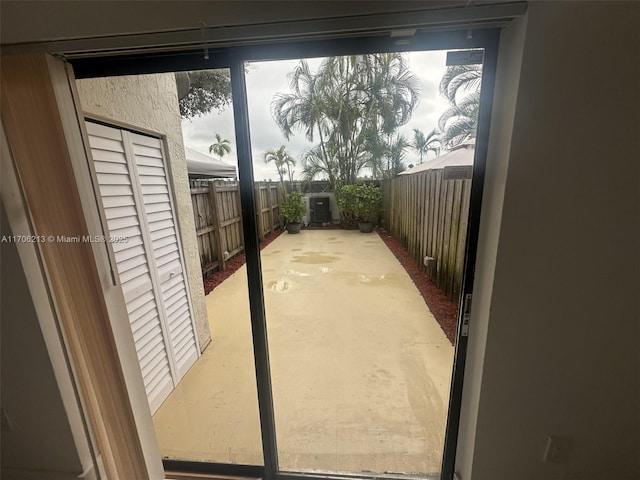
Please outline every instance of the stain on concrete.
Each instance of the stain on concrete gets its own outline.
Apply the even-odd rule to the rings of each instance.
[[[398,283],[397,278],[394,274],[385,273],[379,274],[366,274],[360,273],[358,275],[358,279],[361,284],[368,285],[379,285],[390,286]]]
[[[445,406],[436,386],[423,361],[415,352],[403,358],[403,368],[406,372],[405,378],[419,378],[420,382],[409,382],[406,386],[406,393],[410,406],[417,418],[422,420],[419,425],[425,438],[429,439],[436,445],[442,445],[446,419],[446,411]],[[434,458],[428,458],[433,462],[440,458],[442,450],[427,453]]]
[[[385,385],[389,385],[396,376],[390,372],[386,369],[374,364],[369,372],[365,376],[370,383]]]
[[[298,255],[292,258],[292,262],[308,264],[322,264],[335,262],[338,258],[338,257],[319,252],[305,251],[302,255]]]
[[[302,272],[295,270],[294,270],[289,269],[285,271],[285,274],[290,275],[302,277],[306,277],[311,275],[308,273]]]
[[[268,283],[267,288],[272,291],[283,293],[283,292],[287,292],[290,288],[290,286],[291,286],[289,282],[285,280],[278,280],[276,281],[272,281]]]

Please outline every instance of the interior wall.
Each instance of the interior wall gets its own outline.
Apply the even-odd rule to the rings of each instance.
[[[172,182],[175,208],[180,231],[180,239],[184,255],[187,276],[200,350],[204,350],[211,340],[211,336],[204,297],[204,291],[188,176],[175,78],[171,72],[165,74],[137,75],[77,80],[76,84],[81,101],[83,111],[132,126],[152,131],[166,136],[168,148],[168,172]]]
[[[640,5],[636,2],[531,2],[529,8],[509,159],[488,324],[479,327],[487,329],[474,443],[473,468],[461,472],[462,480],[541,479],[587,480],[640,478],[639,359],[640,226],[639,167],[639,45]],[[542,463],[548,435],[567,436],[573,440],[567,463]]]
[[[492,108],[493,112],[491,121],[485,183],[483,193],[481,221],[478,242],[478,252],[473,293],[472,311],[463,392],[463,406],[461,414],[455,470],[465,479],[471,478],[471,470],[473,459],[478,411],[489,319],[491,315],[491,300],[499,242],[499,237],[514,121],[521,68],[523,46],[526,33],[527,15],[516,20],[502,30],[501,34],[495,82],[495,94]]]
[[[2,478],[6,480],[29,478],[54,479],[77,478],[84,472],[64,405],[40,326],[15,243],[1,242],[0,247],[2,266],[0,270],[0,319],[1,408],[9,422],[3,419],[1,448]],[[0,236],[12,236],[4,206],[0,201]]]

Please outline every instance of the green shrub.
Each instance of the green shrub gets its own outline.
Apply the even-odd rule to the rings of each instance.
[[[296,191],[285,194],[284,198],[281,203],[281,211],[286,223],[300,223],[302,220],[306,212],[306,204],[303,195],[299,192]]]
[[[380,188],[372,185],[346,185],[337,189],[337,199],[343,222],[347,226],[351,226],[357,223],[376,222],[382,206],[382,193]]]
[[[357,221],[356,215],[357,215],[357,185],[345,185],[336,189],[336,197],[342,220],[343,226],[349,228],[355,228]]]

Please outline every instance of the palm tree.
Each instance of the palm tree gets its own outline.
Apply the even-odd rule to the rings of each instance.
[[[368,139],[367,150],[371,157],[369,161],[369,167],[371,168],[373,179],[381,179],[385,177],[386,166],[390,153],[389,137],[385,140],[377,135],[373,135]]]
[[[481,65],[457,65],[448,67],[439,84],[439,91],[452,105],[456,105],[461,94],[475,92],[479,92],[482,78],[482,69]]]
[[[439,85],[440,92],[449,102],[451,106],[439,119],[439,127],[442,133],[441,137],[442,143],[445,147],[450,148],[460,144],[467,140],[474,138],[476,134],[482,74],[482,67],[478,65],[458,65],[448,67]]]
[[[271,149],[265,152],[264,155],[265,163],[274,162],[280,178],[281,189],[285,191],[284,175],[288,173],[288,179],[291,185],[293,178],[294,170],[292,169],[296,164],[296,162],[292,155],[287,152],[284,145],[282,145],[276,150]]]
[[[392,141],[390,141],[389,156],[389,162],[387,168],[387,178],[392,178],[404,170],[404,164],[403,162],[406,149],[411,146],[410,142],[403,135],[399,135]]]
[[[316,129],[318,133],[321,149],[326,158],[325,135],[329,129],[325,121],[324,109],[321,88],[321,79],[319,74],[313,74],[305,60],[301,61],[289,75],[290,85],[294,93],[286,94],[279,93],[275,95],[271,105],[272,115],[277,124],[281,129],[288,141],[293,134],[294,130],[303,130],[306,140],[313,142]]]
[[[275,95],[271,106],[274,119],[287,139],[297,130],[304,132],[306,138],[313,142],[317,132],[320,144],[305,155],[305,174],[325,174],[332,183],[350,184],[354,183],[361,169],[372,164],[376,157],[371,151],[372,139],[392,136],[397,129],[408,121],[417,102],[419,89],[417,78],[410,72],[403,56],[397,53],[360,55],[327,58],[321,64],[317,72],[312,72],[305,61],[301,61],[289,76],[292,93]]]
[[[414,135],[414,141],[410,146],[420,154],[420,165],[423,161],[423,155],[428,153],[429,151],[433,152],[437,157],[440,153],[441,145],[439,136],[440,132],[434,128],[427,136],[419,129],[413,129]]]
[[[336,184],[336,173],[338,169],[334,154],[333,144],[329,144],[322,150],[319,145],[312,148],[304,152],[302,157],[303,171],[303,177],[306,182],[310,182],[315,178],[319,176],[328,178],[332,191]]]
[[[363,167],[368,166],[375,170],[385,170],[378,168],[385,150],[384,145],[380,145],[380,138],[390,139],[397,129],[408,121],[417,103],[420,87],[416,76],[409,71],[404,57],[397,53],[328,58],[323,62],[321,70],[325,84],[326,99],[325,104],[331,128],[329,141],[336,144],[340,184],[352,184]]]
[[[388,135],[395,132],[397,128],[407,123],[410,119],[419,97],[420,87],[418,78],[410,71],[403,55],[395,53],[387,53],[374,55],[364,56],[362,61],[364,69],[364,84],[362,88],[369,92],[375,112],[379,116],[381,132]]]
[[[377,179],[383,179],[392,178],[404,170],[404,158],[406,149],[412,145],[403,135],[389,135],[386,141],[380,141],[370,147],[373,156],[370,166],[372,170],[373,177]]]
[[[475,138],[476,134],[478,117],[480,92],[475,92],[467,95],[456,104],[452,106],[439,118],[439,127],[443,132],[441,136],[442,142],[448,149],[459,145],[468,140]]]
[[[221,135],[216,132],[215,135],[216,139],[216,143],[212,144],[209,148],[209,153],[214,153],[219,156],[221,161],[223,156],[231,152],[231,148],[229,140],[223,139]]]

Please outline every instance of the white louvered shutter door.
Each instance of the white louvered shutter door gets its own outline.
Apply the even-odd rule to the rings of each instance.
[[[152,251],[146,244],[142,220],[144,216],[143,208],[132,175],[131,166],[127,159],[122,130],[90,122],[86,122],[91,150],[110,236],[128,237],[127,243],[112,243],[118,274],[123,291],[138,357],[151,410],[155,412],[174,387],[174,383],[171,360],[161,315],[160,299],[154,289],[152,278]]]
[[[128,132],[124,132],[125,138],[129,140],[132,150],[146,215],[157,272],[160,290],[164,303],[170,342],[179,381],[198,358],[198,351],[184,265],[167,176],[162,143],[160,139]]]

